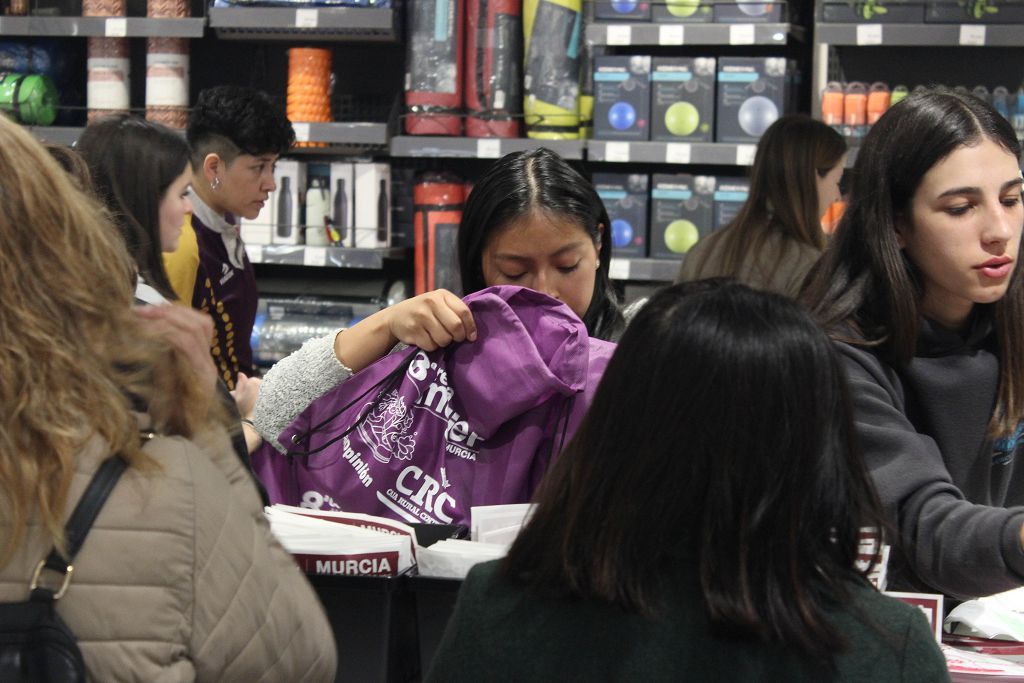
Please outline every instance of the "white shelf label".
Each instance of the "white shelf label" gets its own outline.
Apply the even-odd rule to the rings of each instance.
[[[108,18],[105,22],[105,37],[126,37],[127,33],[127,19],[122,17],[116,18]]]
[[[499,158],[501,155],[501,150],[500,139],[481,138],[477,140],[476,156],[481,159],[492,158]]]
[[[986,43],[986,25],[960,25],[959,30],[959,44],[962,46],[984,46]]]
[[[684,42],[684,26],[681,24],[664,24],[659,27],[659,45],[682,45]]]
[[[303,262],[305,266],[324,267],[327,262],[327,251],[325,247],[313,246],[306,246],[304,249]]]
[[[630,143],[626,142],[605,142],[605,161],[612,162],[620,162],[625,163],[630,161]]]
[[[295,16],[295,26],[298,28],[317,28],[318,24],[318,9],[297,9]]]
[[[665,150],[665,159],[666,163],[683,164],[689,164],[691,160],[691,145],[688,143],[667,143]]]
[[[310,139],[310,123],[293,123],[292,125],[295,136],[297,142],[308,142]]]
[[[756,145],[750,144],[739,144],[736,148],[736,165],[743,166],[749,166],[753,164],[756,152]]]
[[[755,43],[755,28],[753,24],[735,24],[730,26],[729,31],[729,45],[751,45]]]
[[[628,280],[630,275],[630,262],[628,259],[618,258],[611,258],[609,264],[609,278],[615,280]]]
[[[606,45],[632,45],[631,26],[627,24],[609,24],[607,28],[606,41]]]
[[[856,28],[856,44],[861,46],[866,45],[881,45],[883,42],[883,26],[880,24],[859,24]]]
[[[250,262],[255,263],[263,263],[263,252],[262,245],[254,244],[245,244],[245,250]]]

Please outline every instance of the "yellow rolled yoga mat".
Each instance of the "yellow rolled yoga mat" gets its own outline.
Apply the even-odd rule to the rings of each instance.
[[[525,64],[524,69],[524,111],[528,137],[538,139],[580,139],[580,60],[584,37],[582,33],[582,0],[526,0],[523,7]]]

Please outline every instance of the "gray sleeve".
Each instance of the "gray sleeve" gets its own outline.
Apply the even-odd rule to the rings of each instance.
[[[277,442],[277,437],[310,403],[345,381],[352,375],[352,371],[340,362],[334,352],[336,332],[309,340],[299,349],[275,364],[263,378],[254,411],[253,420],[256,428],[266,441],[283,453],[284,449]]]
[[[886,513],[898,525],[899,542],[913,571],[921,579],[945,594],[964,599],[1008,590],[1024,584],[1024,551],[1021,547],[1020,531],[1024,518],[1024,509],[986,506],[970,502],[952,481],[938,446],[932,438],[917,431],[904,412],[902,398],[895,376],[868,351],[839,343],[850,385],[856,428],[865,459]]]

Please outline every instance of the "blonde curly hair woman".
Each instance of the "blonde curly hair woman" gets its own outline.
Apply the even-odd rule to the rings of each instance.
[[[329,624],[308,583],[268,531],[254,486],[230,446],[213,392],[169,334],[132,312],[133,266],[121,240],[99,205],[76,188],[60,167],[22,128],[0,117],[0,338],[0,603],[26,600],[34,567],[62,537],[63,522],[100,464],[115,452],[122,455],[130,465],[104,505],[79,555],[68,591],[57,603],[57,611],[78,638],[90,680],[324,680],[333,677],[336,655]],[[140,439],[140,430],[156,434],[149,440]]]

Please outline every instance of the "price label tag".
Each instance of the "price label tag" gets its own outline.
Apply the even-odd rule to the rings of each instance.
[[[880,24],[861,24],[856,26],[856,44],[860,46],[869,45],[881,45],[883,42],[883,26]]]
[[[628,259],[618,258],[611,258],[609,264],[609,277],[614,280],[628,280],[630,275],[630,262]]]
[[[263,252],[262,245],[254,244],[245,244],[245,250],[250,262],[255,263],[263,263]]]
[[[310,139],[310,123],[293,123],[292,125],[295,136],[297,142],[308,142]]]
[[[729,33],[729,45],[751,45],[755,43],[755,28],[753,24],[735,24],[730,26]]]
[[[325,247],[311,246],[306,246],[304,250],[303,262],[305,266],[322,267],[326,265],[327,261],[327,250]]]
[[[318,24],[318,9],[297,9],[295,17],[295,26],[298,28],[317,28]]]
[[[607,45],[632,45],[631,30],[631,26],[627,24],[609,24],[607,28],[606,39]]]
[[[118,17],[116,18],[108,18],[105,22],[105,37],[126,37],[127,33],[127,19],[123,17]]]
[[[681,24],[664,24],[659,27],[659,45],[682,45],[684,42],[684,26]]]
[[[630,161],[630,143],[626,142],[607,142],[605,145],[605,161],[612,162],[620,162],[625,163]]]
[[[736,149],[736,165],[741,166],[749,166],[753,164],[756,152],[756,145],[748,144],[739,144]]]
[[[959,44],[962,46],[984,46],[986,43],[986,25],[960,25],[959,30]]]
[[[477,145],[476,156],[481,159],[488,158],[499,158],[501,155],[501,147],[499,139],[490,139],[482,138],[477,140]]]
[[[666,163],[683,164],[689,164],[691,160],[691,145],[688,143],[666,143],[665,158]]]

